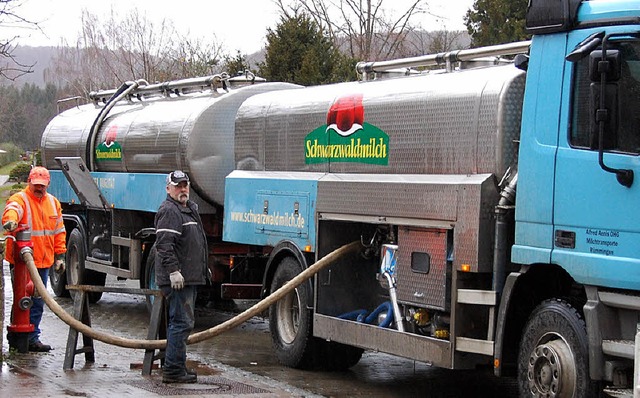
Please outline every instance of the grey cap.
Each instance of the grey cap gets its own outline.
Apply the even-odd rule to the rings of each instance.
[[[167,175],[166,180],[167,185],[172,185],[176,186],[181,182],[185,181],[189,184],[189,178],[184,172],[180,170],[177,170],[172,172]]]

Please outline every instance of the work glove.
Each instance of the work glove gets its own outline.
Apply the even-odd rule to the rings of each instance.
[[[184,279],[180,271],[175,271],[171,273],[170,274],[171,289],[180,290],[184,287]]]
[[[62,274],[67,268],[67,266],[64,261],[64,255],[60,256],[56,256],[56,260],[53,264],[53,270],[56,271],[56,274]]]
[[[4,230],[10,232],[14,231],[18,226],[17,222],[15,221],[10,220],[6,222],[2,226]]]

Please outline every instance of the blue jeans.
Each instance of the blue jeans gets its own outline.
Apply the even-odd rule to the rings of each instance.
[[[29,333],[29,344],[33,344],[38,342],[41,331],[39,328],[40,323],[42,318],[44,306],[44,300],[40,297],[33,297],[33,304],[30,310],[30,323],[34,325],[35,328],[33,332]],[[38,268],[39,275],[43,282],[45,287],[47,286],[49,268]]]
[[[165,351],[165,356],[163,374],[172,377],[182,376],[186,374],[186,357],[187,339],[194,327],[195,321],[194,308],[197,289],[196,286],[186,286],[180,290],[172,290],[166,298],[168,310],[167,339],[167,345]]]

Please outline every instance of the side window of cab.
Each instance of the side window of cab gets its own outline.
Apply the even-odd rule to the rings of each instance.
[[[640,41],[612,41],[608,53],[618,52],[620,71],[613,80],[607,82],[605,93],[610,118],[606,125],[605,133],[603,139],[603,147],[605,151],[630,154],[635,155],[640,154]],[[569,141],[571,146],[587,150],[598,151],[599,127],[592,116],[599,106],[600,86],[598,79],[590,70],[590,65],[593,61],[591,57],[585,57],[574,64],[573,85],[573,93],[571,107],[571,117]]]

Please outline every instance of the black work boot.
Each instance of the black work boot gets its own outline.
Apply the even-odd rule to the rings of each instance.
[[[42,342],[38,341],[34,343],[29,343],[28,351],[33,352],[48,352],[52,349],[50,345],[43,344]]]
[[[163,375],[163,377],[162,382],[167,384],[174,383],[196,383],[197,381],[197,377],[195,374],[191,374],[185,373],[185,374],[177,376],[171,375]]]

